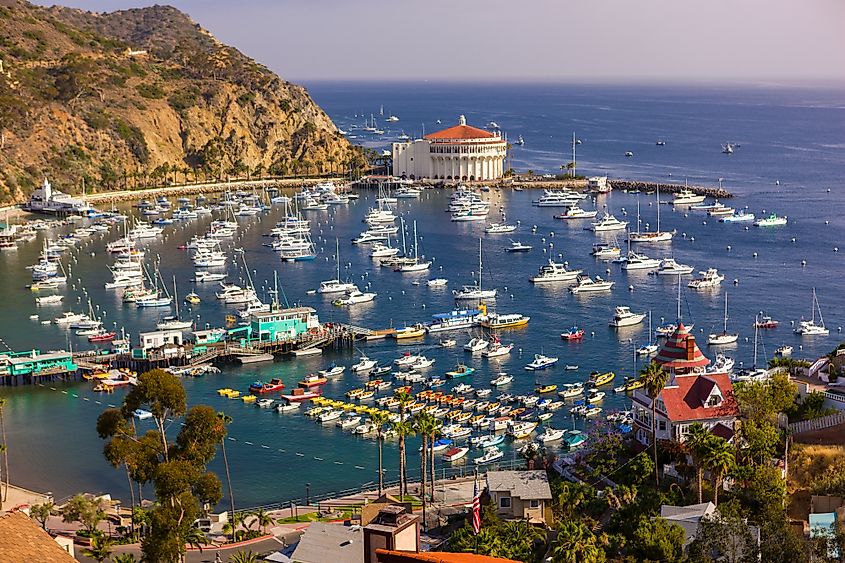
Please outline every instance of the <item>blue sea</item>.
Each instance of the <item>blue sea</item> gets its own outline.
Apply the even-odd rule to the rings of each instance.
[[[754,363],[753,319],[761,310],[782,322],[780,328],[760,333],[757,362],[762,365],[782,343],[795,346],[795,357],[814,358],[831,350],[842,340],[840,328],[845,322],[845,294],[842,290],[845,252],[845,90],[692,87],[572,86],[541,84],[386,84],[314,83],[308,91],[341,128],[352,134],[373,113],[386,134],[351,139],[382,151],[403,132],[413,136],[451,126],[463,113],[470,124],[483,127],[493,120],[513,139],[522,134],[526,145],[514,147],[510,160],[514,169],[555,174],[569,159],[573,131],[578,139],[578,171],[582,174],[716,186],[720,183],[737,196],[726,203],[759,214],[775,212],[789,217],[788,226],[768,229],[719,222],[703,214],[661,206],[661,228],[678,230],[674,243],[640,249],[652,257],[671,256],[700,270],[716,266],[727,278],[719,291],[682,293],[684,321],[693,322],[706,356],[715,356],[704,344],[708,332],[721,330],[725,292],[730,299],[729,328],[740,333],[740,342],[724,351],[747,367]],[[492,374],[505,370],[516,377],[507,392],[528,393],[538,384],[583,381],[592,370],[617,372],[617,382],[639,369],[632,352],[649,338],[646,324],[619,333],[607,327],[615,305],[651,312],[655,325],[676,318],[676,280],[620,271],[619,265],[596,261],[588,254],[597,237],[580,224],[552,219],[561,210],[531,206],[538,193],[495,189],[483,195],[493,203],[491,221],[502,213],[521,227],[511,235],[483,235],[484,223],[451,223],[445,211],[449,192],[426,191],[420,200],[401,201],[398,208],[408,225],[417,221],[421,253],[435,261],[431,271],[414,277],[375,266],[365,250],[348,242],[364,228],[361,220],[376,195],[364,192],[358,202],[309,215],[320,253],[315,263],[281,263],[262,237],[282,214],[280,208],[260,218],[243,218],[238,240],[260,293],[266,297],[276,271],[287,303],[314,306],[323,321],[341,321],[374,328],[404,325],[453,308],[451,289],[474,280],[479,236],[484,240],[484,285],[500,289],[496,310],[531,315],[527,328],[502,333],[502,341],[515,343],[514,353],[498,362],[472,358],[459,347],[471,335],[457,332],[458,348],[440,349],[434,337],[397,346],[392,340],[362,345],[356,351],[247,367],[226,367],[221,374],[185,380],[190,404],[208,403],[233,417],[227,446],[237,504],[243,507],[304,497],[307,482],[313,495],[371,484],[377,480],[375,441],[321,426],[299,414],[281,414],[217,396],[218,387],[244,390],[253,380],[281,377],[290,388],[304,375],[334,363],[351,365],[361,352],[388,363],[407,350],[419,350],[437,360],[430,374],[441,375],[463,360],[477,369],[472,385],[487,386]],[[82,490],[128,497],[125,474],[108,466],[94,428],[96,417],[109,404],[119,404],[122,392],[102,397],[85,382],[0,389],[9,402],[4,412],[13,483],[66,496]],[[45,320],[71,308],[81,310],[89,297],[110,326],[124,327],[134,339],[140,331],[153,329],[158,312],[124,307],[116,293],[102,288],[109,276],[105,243],[120,236],[116,230],[105,237],[94,237],[70,255],[71,280],[63,307],[35,307],[25,267],[35,262],[42,239],[0,256],[1,344],[15,350],[88,347],[87,341],[28,318],[37,313]],[[175,274],[181,295],[193,288],[191,262],[177,246],[207,229],[209,218],[167,227],[164,237],[145,245],[167,281]],[[572,296],[564,286],[534,286],[527,280],[551,257],[617,282],[611,294]],[[334,240],[340,240],[341,274],[378,293],[376,302],[346,310],[305,292],[334,275]],[[615,192],[595,202],[634,223],[638,202],[643,225],[656,222],[655,196]],[[815,288],[830,336],[812,339],[794,336],[790,323],[811,316],[811,290]],[[226,311],[214,297],[214,287],[198,286],[203,303],[190,311],[200,325],[221,326]],[[539,352],[561,357],[560,366],[537,375],[522,368]],[[348,373],[327,386],[326,394],[337,399],[366,380]],[[563,343],[558,334],[573,325],[585,327],[588,336],[580,343]],[[398,477],[396,443],[385,444],[388,481]],[[603,404],[605,411],[627,408],[629,400],[609,393]],[[534,246],[528,254],[505,253],[511,238]],[[449,287],[433,291],[423,282],[430,277],[448,277]],[[550,423],[557,428],[573,424],[565,408]],[[411,476],[418,465],[416,438],[409,445]],[[245,277],[242,264],[228,268],[232,280]],[[737,143],[734,155],[721,154],[722,143]],[[562,364],[579,365],[578,371],[563,371]],[[399,122],[384,122],[391,113]]]

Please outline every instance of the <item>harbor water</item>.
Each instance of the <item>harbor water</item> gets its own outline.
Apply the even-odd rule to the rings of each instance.
[[[762,311],[780,321],[780,328],[759,332],[757,364],[764,364],[781,344],[793,345],[795,357],[815,359],[841,342],[840,327],[845,323],[843,181],[845,170],[845,92],[821,90],[633,88],[541,85],[319,84],[309,90],[339,126],[367,146],[381,150],[400,134],[417,135],[452,125],[462,113],[477,127],[495,121],[513,139],[522,134],[526,144],[511,151],[514,168],[554,174],[571,158],[571,135],[576,131],[578,172],[583,174],[715,186],[720,182],[736,196],[724,203],[761,215],[773,212],[788,216],[787,226],[766,229],[743,223],[721,223],[701,212],[661,205],[661,230],[678,230],[674,242],[637,247],[651,257],[672,257],[699,270],[715,267],[727,277],[719,289],[698,292],[682,287],[681,308],[708,358],[716,354],[706,343],[706,333],[721,331],[725,292],[729,293],[729,330],[739,332],[739,342],[722,350],[744,367],[755,363],[753,320]],[[285,212],[278,206],[265,215],[239,218],[238,238],[226,244],[231,282],[246,278],[244,264],[229,251],[240,246],[260,296],[266,301],[276,271],[284,303],[315,307],[322,322],[336,321],[372,328],[403,326],[455,308],[451,291],[472,282],[478,271],[478,238],[484,239],[483,285],[500,290],[494,310],[530,315],[527,327],[501,332],[502,342],[516,344],[511,355],[491,361],[462,351],[469,332],[450,333],[459,346],[441,349],[436,342],[447,334],[399,343],[389,340],[361,344],[357,350],[246,366],[224,366],[222,373],[184,380],[190,404],[209,404],[233,417],[227,447],[237,504],[247,506],[304,497],[307,482],[313,495],[377,482],[376,440],[354,436],[331,425],[322,426],[299,413],[280,413],[218,396],[217,388],[245,390],[252,381],[280,377],[290,389],[305,375],[334,363],[350,366],[362,352],[386,365],[410,349],[437,360],[427,374],[441,376],[461,361],[477,369],[467,381],[480,389],[502,370],[516,377],[503,391],[525,395],[541,384],[585,381],[591,371],[615,371],[615,386],[639,368],[632,351],[649,340],[647,324],[615,331],[607,325],[617,305],[652,314],[655,326],[676,318],[677,278],[621,271],[619,265],[595,260],[589,253],[595,242],[614,239],[584,230],[585,222],[554,220],[560,209],[532,206],[538,192],[493,189],[481,195],[492,203],[489,221],[520,222],[516,233],[484,235],[485,222],[453,223],[446,212],[450,190],[425,190],[419,200],[400,200],[396,209],[408,226],[417,221],[420,253],[434,261],[430,272],[404,275],[376,265],[365,248],[349,244],[365,227],[361,220],[377,195],[363,191],[358,201],[307,214],[319,252],[315,262],[282,263],[269,247],[265,235]],[[8,401],[4,412],[13,483],[64,497],[82,490],[128,497],[125,474],[107,465],[94,427],[97,415],[110,404],[118,405],[125,390],[102,396],[86,381],[0,389]],[[70,232],[66,228],[42,232],[37,240],[0,255],[1,345],[14,350],[84,348],[92,346],[63,328],[39,323],[69,309],[85,312],[89,298],[109,329],[124,327],[136,343],[138,331],[153,330],[161,311],[124,306],[117,292],[103,289],[110,276],[105,244],[123,235],[115,228],[105,236],[95,235],[66,256],[70,280],[63,305],[36,307],[25,267],[36,262],[43,238]],[[180,296],[195,289],[203,303],[182,311],[203,326],[222,326],[228,310],[214,297],[215,284],[192,285],[193,267],[181,244],[207,230],[211,217],[166,226],[164,235],[143,245],[169,283],[175,275]],[[611,293],[574,296],[565,284],[533,285],[527,279],[551,258],[617,282]],[[330,298],[306,293],[335,275],[335,239],[340,243],[341,276],[379,294],[374,302],[346,309],[333,306]],[[598,196],[595,205],[635,224],[638,202],[643,226],[656,227],[656,195],[615,193]],[[791,322],[811,317],[811,290],[815,288],[830,336],[809,338],[793,335]],[[381,124],[384,136],[357,135],[351,127],[378,113],[381,104],[400,121]],[[325,387],[325,395],[338,399],[367,380],[348,372]],[[560,357],[558,367],[534,373],[523,370],[537,352]],[[396,442],[385,443],[386,479],[399,476]],[[609,390],[601,406],[607,412],[630,407],[630,400]],[[581,342],[563,342],[559,334],[575,324],[587,330]],[[574,423],[565,407],[547,424],[568,428]],[[409,439],[409,473],[416,474],[418,438]],[[527,253],[506,253],[512,239],[534,247]],[[437,276],[450,280],[445,288],[429,288],[424,281]],[[722,143],[738,144],[733,155],[721,154]],[[577,419],[578,428],[589,429],[591,422]],[[222,474],[220,458],[211,467]],[[515,456],[508,445],[505,460]]]

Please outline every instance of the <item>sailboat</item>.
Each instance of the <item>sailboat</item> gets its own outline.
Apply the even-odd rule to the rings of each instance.
[[[649,327],[648,331],[649,337],[649,343],[641,346],[636,350],[636,355],[650,355],[654,354],[658,351],[659,347],[655,344],[653,340],[652,323],[652,315],[649,309],[648,316],[648,321]]]
[[[727,329],[728,311],[728,296],[726,292],[725,296],[724,317],[724,325],[722,333],[712,333],[708,335],[708,345],[723,345],[735,343],[738,339],[738,334],[734,333],[728,333]]]
[[[415,220],[413,224],[414,232],[414,257],[412,262],[404,264],[398,268],[398,271],[405,273],[408,272],[415,272],[427,270],[431,267],[431,261],[420,261],[418,251],[418,245],[417,224]]]
[[[152,280],[154,287],[152,291],[146,296],[136,298],[135,303],[137,308],[157,307],[169,307],[172,302],[172,297],[167,294],[163,282],[162,287],[165,293],[162,297],[161,291],[158,287],[158,281],[160,278],[160,273],[156,264],[156,269]]]
[[[675,231],[660,231],[660,209],[659,186],[656,191],[657,195],[657,227],[655,231],[640,231],[639,219],[638,217],[637,233],[629,233],[629,240],[632,242],[648,243],[653,242],[660,242],[671,241],[675,234]]]
[[[340,281],[339,241],[336,237],[336,278],[334,279],[322,281],[316,292],[323,294],[344,293],[356,289],[356,286],[352,283]]]
[[[193,324],[193,320],[181,320],[179,313],[179,303],[175,276],[173,276],[173,284],[174,290],[173,301],[175,304],[175,316],[167,316],[163,318],[156,325],[157,330],[183,330],[191,328]]]
[[[482,238],[479,238],[479,259],[478,280],[477,284],[463,286],[460,290],[453,290],[453,294],[456,299],[470,300],[471,299],[495,299],[497,294],[497,289],[490,289],[484,290],[482,286],[483,269],[482,254]]]
[[[828,335],[830,331],[825,326],[815,289],[813,287],[812,294],[812,316],[811,320],[801,320],[798,324],[794,331],[797,334],[805,336]],[[816,312],[818,312],[819,324],[816,324]]]

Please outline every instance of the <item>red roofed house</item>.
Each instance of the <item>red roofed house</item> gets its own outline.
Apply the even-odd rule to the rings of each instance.
[[[699,422],[713,433],[728,439],[733,437],[735,425],[739,412],[729,374],[723,371],[705,370],[709,362],[698,347],[693,336],[681,322],[654,358],[654,362],[660,364],[671,376],[664,390],[658,395],[656,405],[656,436],[658,440],[670,440],[683,441],[692,423]],[[644,389],[637,389],[632,396],[636,434],[636,438],[645,445],[650,444],[652,427],[651,422],[651,409],[652,399]]]
[[[498,132],[493,132],[467,125],[465,117],[461,114],[458,125],[426,135],[424,138],[411,141],[392,143],[393,175],[415,179],[425,178],[452,181],[482,181],[499,179],[503,176],[507,144]]]

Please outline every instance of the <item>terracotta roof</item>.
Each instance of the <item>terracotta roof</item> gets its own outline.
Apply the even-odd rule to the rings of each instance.
[[[520,563],[510,559],[497,558],[489,556],[466,553],[440,552],[412,552],[377,549],[376,554],[379,563],[411,563],[416,562],[439,563]]]
[[[477,139],[491,139],[497,137],[494,133],[475,127],[467,125],[457,125],[452,127],[426,135],[424,138],[431,140],[454,140]]]
[[[659,364],[668,370],[682,371],[708,365],[709,361],[703,354],[695,342],[695,338],[683,324],[679,323],[677,328],[660,349],[655,357],[654,362]]]
[[[739,412],[738,406],[733,393],[733,386],[727,373],[702,375],[676,375],[661,393],[660,397],[664,403],[666,412],[671,421],[692,421],[737,416]],[[720,405],[711,407],[705,407],[705,403],[713,390],[716,386],[723,397]]]
[[[4,563],[28,563],[41,562],[60,563],[64,562],[76,563],[76,559],[68,553],[45,531],[26,514],[18,511],[0,516],[0,560]]]

